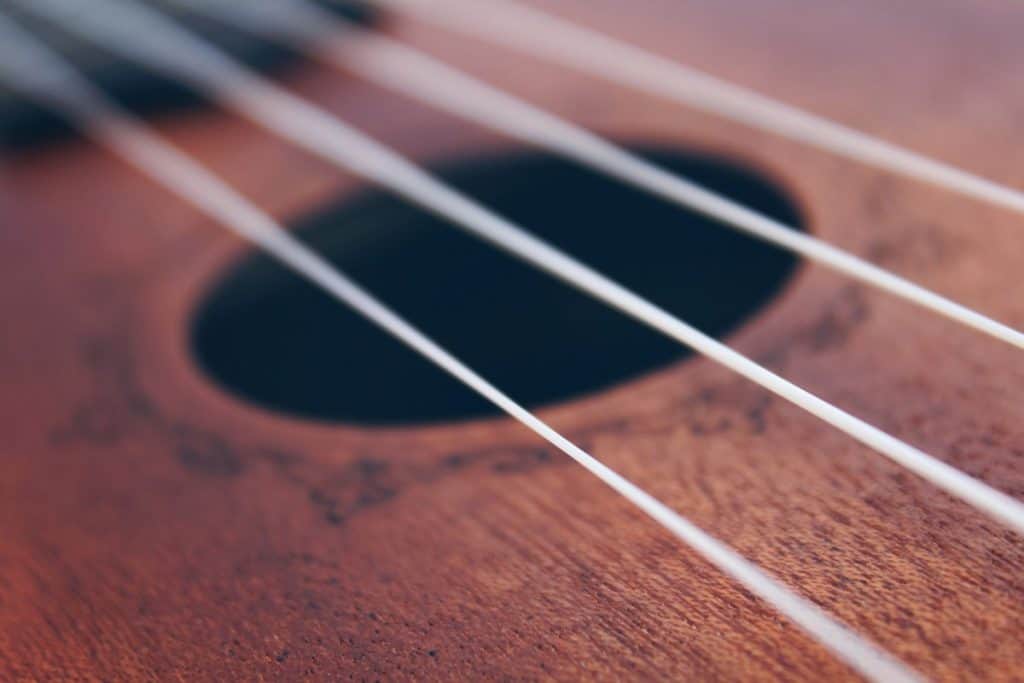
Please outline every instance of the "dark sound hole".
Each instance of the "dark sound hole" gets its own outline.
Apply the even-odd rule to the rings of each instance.
[[[588,394],[681,360],[690,351],[523,263],[386,193],[375,192],[327,208],[297,221],[298,235],[362,285],[519,402],[536,407]],[[363,319],[259,253],[233,269],[197,311],[192,339],[199,363],[218,382],[249,401],[277,411],[312,418],[379,424],[449,421],[497,414],[495,408]],[[523,155],[479,160],[439,169],[442,176],[464,192],[712,335],[727,334],[771,300],[795,270],[795,257],[694,214],[547,155]],[[759,176],[725,161],[677,152],[643,152],[648,158],[792,226],[802,223],[796,209],[778,189]]]

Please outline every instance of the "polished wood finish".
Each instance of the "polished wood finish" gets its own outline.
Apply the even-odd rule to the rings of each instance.
[[[853,673],[562,456],[507,419],[392,430],[308,423],[248,407],[211,384],[194,366],[187,344],[188,318],[220,271],[247,247],[105,153],[81,141],[8,158],[0,187],[0,314],[0,677],[4,680],[521,679],[844,680]],[[600,458],[922,672],[939,680],[1020,680],[1024,675],[1024,541],[797,409],[708,362],[692,359],[621,387],[542,411],[542,416]],[[553,10],[765,92],[1019,188],[1024,7],[1003,1],[833,2],[551,0]],[[1024,328],[1024,218],[865,168],[816,151],[395,18],[391,31],[617,139],[680,144],[732,155],[770,173],[801,202],[813,233],[1013,325]],[[1024,369],[1019,352],[815,267],[807,267],[772,305],[728,341],[784,376],[1018,498],[1024,497]],[[199,111],[159,122],[160,129],[275,214],[287,218],[360,184],[231,116]],[[456,157],[511,144],[350,79],[310,66],[293,74],[290,84],[420,160]]]

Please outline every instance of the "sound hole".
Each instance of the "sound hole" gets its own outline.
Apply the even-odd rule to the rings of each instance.
[[[319,210],[294,222],[298,235],[371,292],[520,402],[535,407],[586,395],[679,361],[691,352],[567,286],[385,192],[371,192]],[[494,415],[497,409],[343,306],[262,254],[254,254],[232,269],[204,302],[193,323],[193,344],[197,361],[215,381],[247,400],[273,410],[308,418],[384,425],[458,420]],[[727,334],[769,302],[795,270],[795,257],[707,219],[547,155],[521,155],[464,162],[437,170],[447,181],[474,198],[714,336]],[[639,150],[648,158],[789,225],[802,225],[797,210],[778,188],[754,173],[724,160],[675,151]]]

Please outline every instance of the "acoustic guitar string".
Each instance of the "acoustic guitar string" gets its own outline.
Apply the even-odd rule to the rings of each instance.
[[[513,0],[369,0],[374,4],[413,15],[424,23],[494,43],[632,88],[815,147],[884,171],[904,176],[1019,213],[1024,213],[1024,193],[953,166],[723,80],[618,39]]]
[[[600,300],[727,367],[802,408],[921,477],[984,512],[1024,536],[1024,504],[828,402],[777,375],[641,297],[450,188],[423,169],[324,110],[247,69],[208,42],[155,11],[130,0],[14,0],[26,10],[55,21],[65,29],[208,93],[212,100],[347,171],[389,189],[422,208],[451,220],[454,224]]]
[[[249,0],[243,4],[232,0],[172,0],[180,6],[241,26],[252,33],[278,40],[376,84],[501,133],[571,159],[672,202],[699,211],[745,233],[801,255],[827,267],[1024,350],[1023,333],[820,240],[800,232],[678,176],[578,126],[493,87],[396,40],[362,30],[355,41],[356,27],[305,0]]]
[[[145,175],[241,237],[257,245],[287,266],[359,313],[488,400],[568,456],[645,513],[713,565],[780,612],[847,665],[872,681],[919,681],[923,678],[876,645],[865,639],[777,581],[736,552],[583,450],[473,371],[340,272],[327,261],[290,235],[287,230],[191,157],[180,151],[110,100],[75,71],[63,57],[0,15],[0,77],[45,105],[63,113],[93,139]]]

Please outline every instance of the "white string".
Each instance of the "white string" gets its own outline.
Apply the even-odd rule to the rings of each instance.
[[[495,43],[637,89],[762,130],[786,137],[856,161],[1024,214],[1024,192],[987,179],[725,81],[598,32],[511,0],[370,0],[376,4],[409,12],[424,22]]]
[[[146,126],[113,104],[71,69],[57,54],[0,16],[0,76],[77,121],[85,131],[129,163],[240,236],[257,244],[283,263],[345,303],[474,390],[587,469],[719,569],[778,610],[853,669],[873,681],[918,681],[922,678],[893,657],[832,618],[814,604],[798,596],[743,557],[587,453],[496,388],[338,271],[329,263],[294,238],[286,230],[201,165],[150,131]],[[37,79],[23,70],[27,67],[44,75]]]
[[[67,29],[208,92],[223,105],[346,170],[388,188],[420,206],[446,218],[467,231],[524,260],[718,362],[816,416],[897,463],[1024,535],[1024,504],[833,405],[777,375],[576,260],[448,187],[408,160],[346,124],[328,112],[253,73],[210,44],[136,3],[118,0],[15,0],[27,10],[48,16]]]
[[[257,34],[283,40],[332,64],[435,107],[542,148],[559,153],[668,200],[712,216],[744,232],[781,247],[1024,350],[1023,333],[824,242],[789,227],[675,175],[582,128],[490,86],[422,52],[385,37],[365,34],[353,41],[353,25],[304,0],[249,0],[243,4],[233,0],[172,0],[180,5],[236,23]]]

